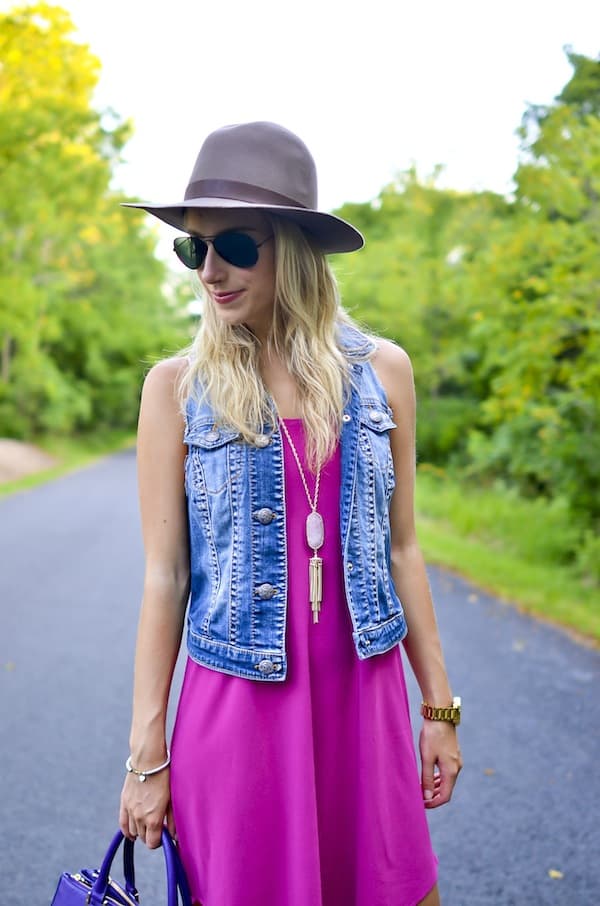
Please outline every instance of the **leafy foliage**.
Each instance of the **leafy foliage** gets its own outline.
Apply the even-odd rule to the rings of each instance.
[[[600,560],[592,567],[600,517],[600,62],[566,51],[574,70],[572,78],[552,105],[529,107],[521,123],[522,159],[515,175],[515,195],[511,201],[489,193],[462,194],[437,188],[434,179],[420,180],[412,170],[384,189],[373,204],[345,206],[339,211],[365,230],[369,246],[348,265],[340,260],[337,268],[346,304],[362,321],[403,345],[414,361],[419,401],[418,445],[420,459],[454,469],[471,482],[502,482],[528,497],[544,497],[566,507],[577,531],[565,537],[565,559],[580,559],[588,573],[600,579]]]
[[[137,412],[138,390],[148,359],[180,347],[184,333],[184,319],[167,302],[162,291],[166,268],[154,257],[155,238],[142,227],[144,216],[118,207],[123,198],[109,189],[112,173],[132,127],[112,113],[95,111],[90,102],[101,65],[85,46],[71,40],[73,25],[66,11],[41,2],[0,16],[0,251],[0,436],[27,437],[43,432],[62,433],[77,430],[134,426]]]

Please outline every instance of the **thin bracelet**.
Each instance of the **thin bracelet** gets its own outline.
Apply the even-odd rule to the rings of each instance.
[[[127,772],[135,774],[138,778],[139,782],[145,782],[147,777],[158,773],[169,767],[171,760],[170,752],[167,748],[167,757],[165,762],[155,768],[142,771],[135,769],[132,765],[132,759],[131,754],[127,759],[125,765]]]

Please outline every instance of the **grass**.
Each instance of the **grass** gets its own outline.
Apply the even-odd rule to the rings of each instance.
[[[58,463],[52,467],[16,480],[0,484],[0,498],[15,492],[29,489],[89,464],[108,454],[131,447],[135,444],[135,434],[129,431],[106,431],[99,435],[68,438],[43,439],[35,442],[38,447],[51,455]]]
[[[420,467],[417,482],[417,502],[419,538],[427,561],[456,571],[486,590],[526,611],[570,630],[596,645],[600,645],[600,589],[590,581],[585,581],[565,559],[566,541],[572,539],[574,531],[565,508],[560,502],[552,504],[542,500],[525,500],[503,489],[485,488],[461,483],[437,470],[425,465]]]

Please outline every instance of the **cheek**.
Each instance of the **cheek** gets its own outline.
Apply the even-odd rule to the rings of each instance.
[[[268,275],[263,282],[263,291],[264,295],[268,298],[271,303],[274,301],[275,291],[275,283],[273,275]]]
[[[257,300],[260,300],[261,305],[267,306],[273,303],[275,286],[274,275],[269,269],[264,272],[256,271],[252,283],[253,294]]]
[[[260,257],[257,272],[262,294],[269,295],[273,300],[275,293],[275,270],[274,257],[271,248],[263,247],[262,251],[266,253]],[[269,247],[273,243],[268,243]]]
[[[264,285],[263,290],[260,295],[262,310],[270,315],[274,312],[275,305],[273,288],[270,282]]]

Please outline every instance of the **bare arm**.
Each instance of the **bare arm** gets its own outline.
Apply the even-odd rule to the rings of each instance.
[[[156,767],[166,759],[165,726],[169,693],[182,635],[183,622],[189,589],[189,547],[185,501],[183,468],[186,450],[183,440],[184,423],[175,398],[175,382],[181,368],[186,366],[182,359],[170,359],[155,365],[146,377],[142,394],[138,430],[138,479],[145,562],[144,589],[137,636],[134,677],[133,708],[130,745],[133,766],[140,770]],[[121,799],[120,826],[129,837],[140,836],[150,847],[159,846],[161,827],[166,814],[172,833],[174,829],[170,811],[169,772],[165,771],[140,784],[132,774],[126,778]]]
[[[408,629],[404,646],[424,700],[435,706],[445,707],[451,704],[452,696],[445,666],[434,609],[422,554],[417,540],[414,515],[415,449],[415,397],[412,370],[409,358],[403,350],[386,341],[381,341],[373,363],[386,392],[397,426],[390,435],[396,483],[390,511],[391,529],[391,562],[394,584],[404,608]],[[462,763],[454,726],[448,723],[424,721],[420,741],[423,775],[422,780],[424,796],[430,808],[448,801]],[[434,768],[436,764],[441,773],[434,782]]]

